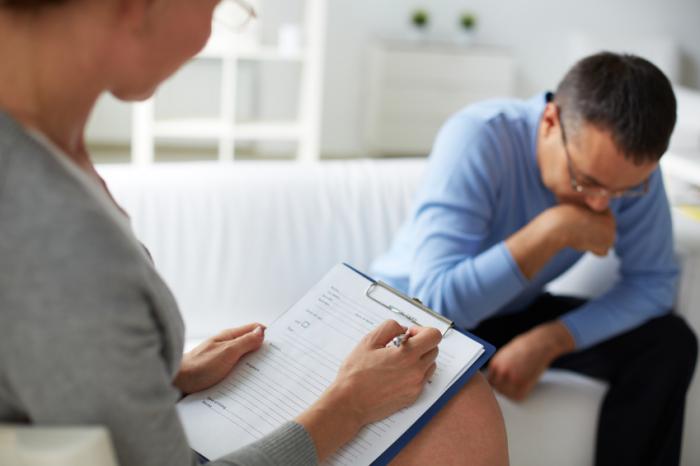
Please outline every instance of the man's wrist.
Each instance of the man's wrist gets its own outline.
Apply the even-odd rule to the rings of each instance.
[[[566,222],[562,221],[561,216],[553,207],[541,213],[525,226],[505,240],[506,246],[523,275],[529,280],[533,278],[561,249],[568,245],[565,228]]]
[[[570,231],[570,223],[565,219],[564,212],[561,205],[557,205],[548,209],[539,217],[544,225],[543,227],[549,241],[557,251],[569,246],[571,242]]]
[[[566,326],[560,320],[554,320],[540,325],[533,330],[538,341],[550,361],[575,350],[575,340]]]

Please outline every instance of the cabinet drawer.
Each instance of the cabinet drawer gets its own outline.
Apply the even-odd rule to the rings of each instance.
[[[478,101],[496,97],[508,97],[514,94],[515,62],[503,51],[482,48],[410,46],[390,47],[380,45],[371,50],[369,72],[370,82],[367,105],[366,133],[369,152],[376,154],[409,155],[427,154],[438,130],[448,117],[465,106]]]

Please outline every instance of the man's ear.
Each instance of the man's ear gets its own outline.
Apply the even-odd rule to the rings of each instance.
[[[554,131],[558,131],[560,124],[558,107],[552,102],[548,102],[545,107],[542,118],[542,130],[544,135],[548,136]]]

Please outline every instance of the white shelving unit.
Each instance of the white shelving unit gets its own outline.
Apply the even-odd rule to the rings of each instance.
[[[224,35],[213,34],[212,38],[196,59],[221,60],[221,83],[219,116],[214,118],[197,118],[156,120],[154,98],[133,105],[132,150],[132,162],[136,164],[149,164],[153,162],[155,142],[159,139],[176,140],[215,140],[218,144],[218,157],[220,161],[234,161],[236,146],[238,141],[289,141],[297,143],[297,161],[308,162],[318,160],[320,153],[320,121],[324,43],[325,38],[326,0],[302,0],[303,24],[299,26],[303,41],[298,48],[264,46],[231,33]],[[236,121],[238,67],[241,61],[265,61],[298,63],[301,67],[301,77],[299,91],[299,106],[296,119],[289,121],[261,121],[241,123]]]

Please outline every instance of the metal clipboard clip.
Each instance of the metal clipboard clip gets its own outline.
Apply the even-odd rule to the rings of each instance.
[[[376,281],[369,285],[365,293],[366,297],[396,314],[400,315],[414,324],[419,326],[423,326],[416,317],[390,304],[385,303],[373,296],[373,292],[378,288],[382,288],[388,291],[394,295],[409,303],[415,308],[419,309],[427,313],[436,319],[448,325],[442,333],[443,337],[451,327],[455,324],[450,320],[422,304],[422,302],[416,298],[411,298],[385,283],[381,281]]]

